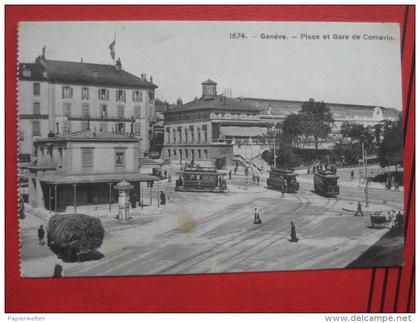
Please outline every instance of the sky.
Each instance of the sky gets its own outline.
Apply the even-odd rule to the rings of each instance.
[[[397,24],[337,23],[228,22],[146,21],[133,22],[59,22],[21,23],[19,27],[19,62],[33,62],[45,44],[47,59],[88,62],[93,63],[113,64],[108,47],[116,35],[116,57],[121,58],[124,70],[139,76],[143,73],[153,76],[153,81],[159,86],[155,97],[174,103],[180,96],[184,103],[201,96],[201,82],[209,78],[218,83],[218,92],[222,93],[224,89],[231,89],[232,96],[252,97],[291,100],[306,100],[310,98],[325,102],[383,106],[402,110],[399,28]],[[363,35],[390,35],[394,40],[363,40]],[[261,34],[276,34],[288,37],[282,40],[261,39]],[[246,38],[232,39],[230,33],[243,33]],[[332,39],[334,35],[348,35],[349,39]],[[352,39],[352,35],[360,35],[362,39]],[[329,40],[322,39],[324,35],[331,35]],[[318,34],[321,39],[310,39]]]

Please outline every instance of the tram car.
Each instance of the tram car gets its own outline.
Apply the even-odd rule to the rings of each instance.
[[[294,169],[281,169],[283,168],[272,167],[269,173],[269,177],[267,180],[267,188],[273,188],[283,190],[283,185],[284,186],[286,182],[286,188],[285,192],[290,193],[296,193],[299,189],[299,184],[296,178],[297,175],[294,173]]]
[[[321,170],[314,174],[314,191],[319,194],[324,195],[333,196],[337,196],[339,193],[339,186],[337,183],[339,178],[336,174],[336,172],[329,170]]]
[[[224,177],[227,173],[214,168],[208,167],[185,167],[183,171],[176,172],[179,177],[176,181],[175,185],[175,191],[200,192],[225,192],[227,189],[226,179]]]

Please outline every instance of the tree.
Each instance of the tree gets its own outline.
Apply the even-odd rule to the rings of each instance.
[[[299,137],[303,134],[304,130],[303,126],[302,121],[301,115],[293,113],[286,117],[281,127],[283,136],[282,135],[282,139],[287,143],[289,143],[295,148],[297,148],[299,141]]]
[[[378,153],[379,157],[380,165],[382,167],[394,165],[396,172],[398,169],[398,164],[402,163],[403,147],[403,142],[402,138],[403,134],[402,127],[402,118],[401,113],[397,120],[385,123],[383,131],[383,139],[380,145]]]
[[[303,130],[303,135],[306,137],[313,137],[315,144],[315,146],[316,158],[318,154],[319,139],[327,138],[331,131],[334,123],[334,118],[333,120],[332,114],[329,108],[323,101],[317,103],[314,99],[310,99],[303,103],[300,111],[299,112],[299,117],[301,121],[301,125]]]

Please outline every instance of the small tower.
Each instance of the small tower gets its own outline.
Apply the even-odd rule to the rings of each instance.
[[[202,98],[209,98],[217,96],[217,83],[213,81],[210,78],[202,83]]]

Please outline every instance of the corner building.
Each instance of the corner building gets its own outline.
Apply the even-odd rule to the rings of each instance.
[[[165,112],[163,158],[168,159],[175,163],[181,163],[193,160],[203,166],[210,166],[215,165],[219,168],[233,164],[235,138],[239,137],[248,138],[260,134],[262,125],[259,119],[259,108],[254,107],[240,98],[231,98],[217,94],[217,83],[209,79],[202,83],[202,97],[185,104],[178,102],[176,107]]]
[[[134,135],[139,139],[138,149],[140,158],[149,152],[149,128],[155,114],[154,107],[154,92],[157,87],[151,77],[147,81],[145,73],[138,77],[124,70],[119,59],[112,65],[98,64],[52,60],[46,59],[44,50],[34,63],[19,63],[19,120],[20,160],[28,162],[34,159],[35,152],[33,145],[34,139],[57,135],[89,130],[108,133],[123,134],[131,133],[132,123]]]

